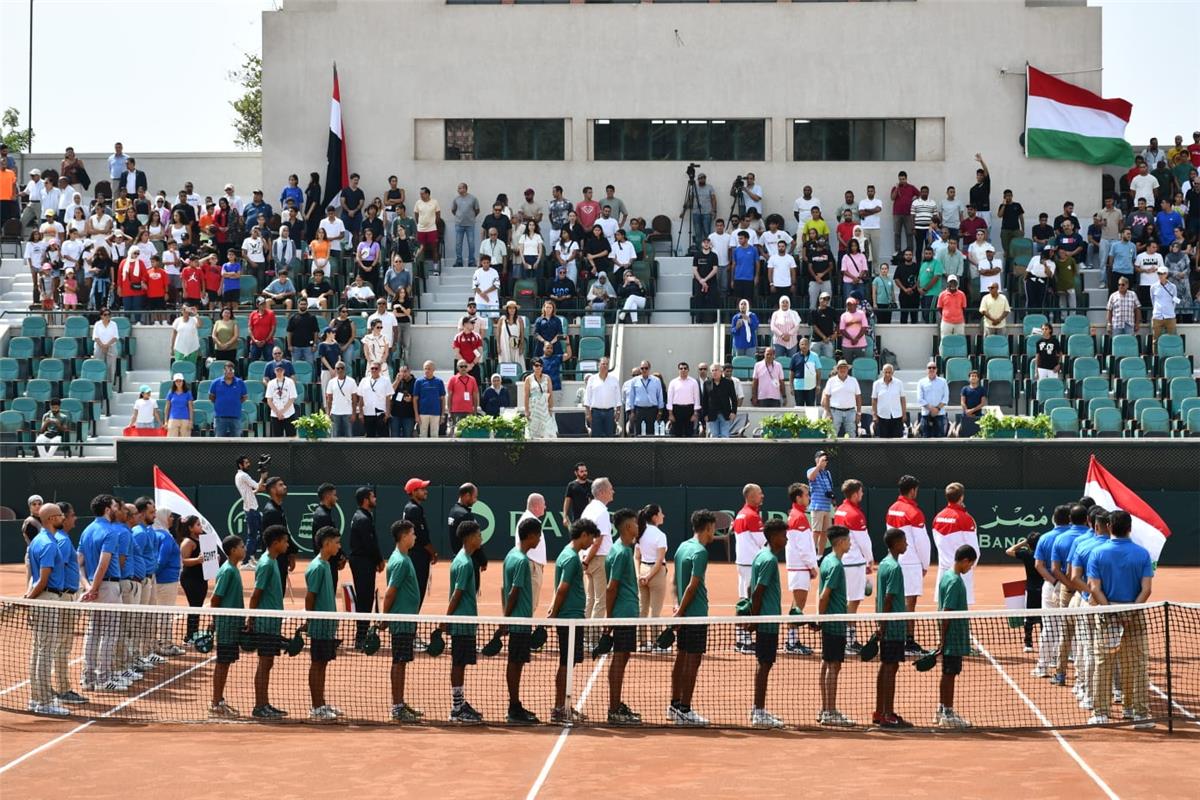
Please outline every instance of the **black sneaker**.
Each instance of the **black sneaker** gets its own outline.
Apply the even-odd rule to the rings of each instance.
[[[642,719],[640,715],[630,709],[623,701],[619,705],[616,711],[610,711],[608,714],[608,721],[611,724],[624,725],[638,725],[642,723]]]
[[[848,655],[858,655],[862,649],[862,644],[856,641],[847,641],[845,649],[845,653]]]
[[[478,724],[482,722],[482,716],[467,703],[465,701],[458,710],[452,710],[450,714],[450,721],[461,724]]]
[[[278,719],[281,715],[269,705],[261,705],[253,708],[251,716],[256,719],[269,720]]]
[[[288,716],[289,712],[283,710],[276,707],[271,704],[267,703],[266,705],[268,709],[275,713],[277,716],[284,717]]]
[[[514,725],[536,725],[540,724],[540,720],[536,715],[526,709],[522,706],[517,706],[514,708],[510,708],[507,714],[506,723]]]
[[[924,655],[926,651],[913,639],[908,639],[905,644],[905,655],[918,656]]]

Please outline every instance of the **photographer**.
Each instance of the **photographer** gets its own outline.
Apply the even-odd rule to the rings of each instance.
[[[245,554],[241,567],[253,570],[256,566],[256,556],[263,524],[256,493],[263,492],[266,486],[267,470],[271,457],[263,454],[257,463],[258,479],[253,478],[249,472],[251,463],[249,457],[244,455],[238,457],[236,464],[237,470],[234,481],[235,487],[242,499],[245,522]]]
[[[715,188],[708,184],[706,175],[702,173],[696,173],[696,168],[700,165],[692,163],[688,166],[686,171],[689,182],[694,184],[694,191],[691,196],[692,205],[690,209],[691,215],[692,231],[694,243],[698,252],[703,240],[707,239],[713,228],[714,219],[717,212],[717,200]],[[683,220],[683,212],[679,217]]]
[[[765,192],[762,186],[756,183],[756,179],[754,173],[746,173],[741,190],[741,202],[745,210],[753,209],[758,212],[759,216],[763,216],[763,199]]]
[[[826,543],[826,533],[832,522],[834,499],[832,478],[829,468],[829,458],[824,449],[816,452],[814,466],[807,471],[806,475],[811,492],[810,504],[808,508],[814,540],[815,550],[819,560],[823,557]]]

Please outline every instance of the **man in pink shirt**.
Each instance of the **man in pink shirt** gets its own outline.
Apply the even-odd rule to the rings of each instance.
[[[912,201],[919,196],[919,190],[909,182],[906,171],[899,171],[898,176],[898,182],[891,190],[890,195],[893,205],[893,223],[894,245],[895,251],[902,252],[901,239],[902,230],[906,236],[906,247],[915,249],[914,242],[914,221],[911,213]]]
[[[666,402],[671,428],[671,435],[675,437],[689,437],[693,436],[694,421],[699,415],[701,408],[700,386],[698,382],[689,375],[689,366],[686,361],[677,364],[678,376],[669,382]]]
[[[585,231],[590,231],[592,226],[600,215],[601,205],[592,198],[593,192],[592,187],[586,185],[583,189],[583,198],[580,202],[576,204],[575,208],[579,221]]]
[[[941,292],[937,300],[937,308],[941,314],[940,333],[942,337],[949,335],[965,335],[965,321],[964,312],[967,302],[965,293],[958,290],[958,276],[952,275],[947,278],[947,288]]]
[[[785,390],[782,366],[776,360],[773,348],[766,348],[764,352],[764,358],[755,365],[752,378],[751,403],[756,406],[765,407],[781,407]]]
[[[839,317],[839,329],[843,358],[851,364],[855,358],[864,356],[866,352],[869,324],[865,313],[859,307],[859,302],[856,297],[852,296],[846,300],[846,310]]]

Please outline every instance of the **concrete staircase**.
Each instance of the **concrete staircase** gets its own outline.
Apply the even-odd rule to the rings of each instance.
[[[686,257],[661,257],[657,260],[658,272],[654,302],[655,308],[680,309],[676,311],[655,311],[653,317],[654,323],[675,324],[687,324],[691,322],[691,315],[685,310],[689,307],[691,291],[692,260]]]

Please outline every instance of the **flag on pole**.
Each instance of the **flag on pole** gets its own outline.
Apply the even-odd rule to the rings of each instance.
[[[1002,583],[1005,607],[1012,610],[1021,610],[1027,608],[1026,601],[1026,580],[1019,580],[1017,581],[1008,581]]]
[[[1165,522],[1149,505],[1102,466],[1093,454],[1090,460],[1083,494],[1090,497],[1101,507],[1110,511],[1119,509],[1128,512],[1132,518],[1131,538],[1148,551],[1153,561],[1158,562],[1165,541],[1172,534]]]
[[[1131,166],[1134,160],[1132,148],[1124,138],[1132,107],[1128,101],[1119,98],[1107,99],[1027,65],[1027,90],[1025,142],[1026,157],[1078,161],[1094,165],[1114,164],[1120,166]]]
[[[200,548],[203,559],[202,566],[205,580],[214,580],[217,573],[221,541],[216,531],[203,515],[199,512],[184,493],[155,465],[153,470],[155,493],[155,506],[160,509],[165,509],[182,517],[197,516],[201,522]]]
[[[327,207],[332,204],[338,205],[340,191],[348,186],[349,174],[347,163],[347,149],[341,110],[339,82],[336,64],[334,64],[332,97],[331,101],[327,150],[327,168],[325,190],[323,205]]]

